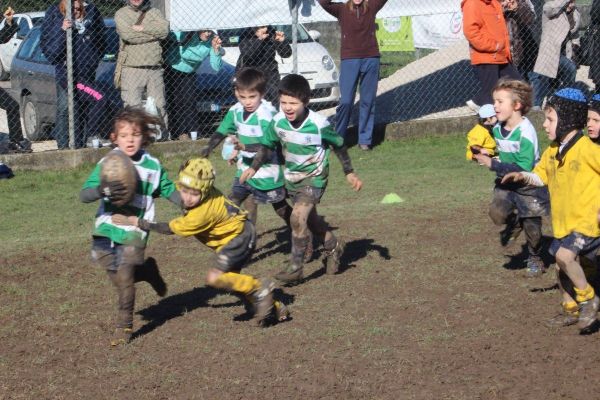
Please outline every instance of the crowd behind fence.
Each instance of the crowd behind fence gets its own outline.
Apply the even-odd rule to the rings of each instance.
[[[0,46],[0,78],[11,80],[11,93],[19,104],[24,136],[31,141],[56,139],[59,148],[92,146],[107,142],[111,118],[124,103],[141,103],[149,112],[159,114],[163,119],[158,140],[179,140],[209,136],[223,117],[226,110],[236,102],[231,83],[237,68],[257,65],[271,80],[265,98],[277,103],[277,78],[290,73],[299,73],[310,81],[312,92],[311,107],[335,120],[335,108],[339,100],[340,30],[337,22],[328,20],[302,23],[305,14],[320,7],[316,1],[250,2],[259,20],[248,18],[248,9],[238,8],[243,2],[213,2],[214,7],[200,8],[202,1],[172,0],[152,1],[156,10],[148,11],[139,22],[120,10],[127,4],[120,0],[98,0],[84,3],[73,0],[72,13],[80,4],[86,4],[87,18],[97,9],[99,19],[77,21],[67,28],[73,31],[73,72],[54,69],[56,64],[67,65],[67,59],[61,56],[62,15],[49,13],[49,2],[40,0],[25,0],[17,3],[1,2],[3,9],[12,5],[19,30],[11,41]],[[411,0],[413,7],[416,15],[389,15],[377,21],[377,37],[381,53],[381,67],[375,109],[376,125],[427,117],[442,117],[469,114],[479,86],[470,61],[469,46],[463,35],[460,2],[453,2],[454,11],[435,13],[416,0]],[[561,86],[578,85],[592,91],[595,85],[586,72],[592,56],[585,40],[590,38],[590,4],[578,3],[565,19],[568,33],[556,49],[539,42],[560,35],[563,28],[556,21],[543,18],[544,1],[539,0],[503,0],[514,64],[523,78],[534,84],[537,107],[545,93]],[[129,42],[139,42],[150,32],[161,40],[155,45],[148,45],[142,54],[130,54],[124,62],[118,55]],[[533,73],[547,60],[558,56],[560,60],[556,71],[544,69],[541,73]],[[257,26],[269,17],[272,22],[265,29],[266,40],[256,44]],[[57,107],[71,118],[72,138],[63,123],[57,121]],[[283,3],[287,8],[274,17],[275,3]],[[120,18],[129,30],[116,29]],[[295,10],[300,14],[300,22],[294,23]],[[144,26],[145,32],[136,31],[136,26]],[[121,81],[115,82],[115,69]]]

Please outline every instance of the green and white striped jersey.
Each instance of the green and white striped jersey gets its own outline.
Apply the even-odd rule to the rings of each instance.
[[[497,150],[500,162],[516,164],[525,171],[531,171],[540,158],[539,148],[537,134],[531,122],[525,117],[522,122],[516,127],[505,137],[502,133],[501,123],[496,124],[493,129],[493,135],[497,145]]]
[[[158,159],[150,155],[144,151],[140,159],[133,162],[138,174],[138,182],[134,199],[128,204],[122,207],[116,207],[108,199],[101,199],[96,216],[93,235],[106,237],[110,238],[113,242],[140,247],[145,247],[149,234],[137,227],[112,224],[111,218],[114,213],[133,215],[152,222],[155,216],[155,205],[154,198],[159,196],[167,198],[175,191],[175,184],[168,178],[166,170],[161,165]],[[97,188],[100,184],[100,174],[103,158],[97,164],[84,184],[82,189]]]
[[[293,127],[282,112],[275,115],[270,128],[265,136],[267,147],[275,148],[277,143],[281,143],[285,161],[284,175],[287,187],[292,190],[305,186],[312,186],[320,188],[326,187],[329,173],[329,159],[330,147],[339,148],[344,145],[344,140],[333,128],[325,117],[309,109],[308,115],[302,124],[297,128]]]
[[[230,108],[216,131],[223,135],[235,134],[241,143],[246,146],[260,144],[264,144],[264,135],[272,121],[273,115],[277,112],[270,102],[263,99],[257,109],[244,120],[244,109],[242,104],[238,102]],[[265,163],[247,183],[255,189],[263,191],[268,191],[284,186],[282,166],[278,156],[275,151],[272,158]],[[240,156],[237,163],[236,177],[239,177],[244,170],[250,167],[256,154],[254,151],[240,151]]]

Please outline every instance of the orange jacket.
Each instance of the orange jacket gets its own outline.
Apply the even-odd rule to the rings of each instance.
[[[469,42],[470,48],[470,52],[471,64],[475,65],[480,64],[506,64],[511,62],[510,45],[509,36],[501,5],[497,0],[462,0],[461,5],[463,16],[463,31],[465,36]]]

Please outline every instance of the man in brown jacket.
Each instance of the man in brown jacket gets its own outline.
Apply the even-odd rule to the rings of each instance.
[[[167,115],[165,107],[165,93],[163,75],[162,49],[160,42],[168,36],[169,30],[169,23],[158,9],[150,7],[150,0],[128,0],[128,4],[117,11],[115,15],[116,28],[121,40],[121,57],[123,65],[121,75],[121,97],[126,106],[133,106],[142,104],[142,97],[145,89],[148,97],[153,98],[165,125],[167,124]]]

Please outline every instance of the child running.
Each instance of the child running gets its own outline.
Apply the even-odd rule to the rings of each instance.
[[[282,79],[279,87],[281,111],[274,117],[271,125],[265,135],[265,142],[266,147],[262,147],[254,158],[251,166],[243,172],[239,179],[242,183],[252,178],[269,156],[270,151],[274,151],[280,143],[285,159],[285,184],[293,203],[293,210],[291,215],[292,241],[291,259],[289,265],[274,277],[285,284],[303,280],[303,257],[309,241],[309,230],[323,243],[326,254],[324,261],[327,274],[335,274],[338,270],[344,247],[343,242],[334,236],[325,220],[317,214],[316,206],[323,195],[328,182],[329,170],[329,155],[331,146],[340,160],[348,182],[355,191],[359,191],[363,183],[354,172],[344,141],[330,125],[326,118],[307,108],[310,99],[311,91],[308,81],[300,75],[290,74]]]
[[[266,88],[266,81],[264,75],[261,71],[251,68],[244,68],[237,73],[234,84],[234,90],[238,103],[231,107],[215,133],[211,137],[208,144],[201,152],[201,156],[206,158],[228,135],[235,135],[236,141],[244,148],[238,155],[237,170],[229,198],[239,207],[251,194],[255,203],[271,203],[277,215],[281,217],[288,226],[291,213],[291,208],[287,202],[280,157],[278,152],[273,152],[271,158],[258,170],[253,178],[241,184],[238,177],[251,165],[263,139],[264,134],[271,122],[276,110],[271,103],[263,99]],[[249,218],[256,225],[256,204],[248,206]]]
[[[115,118],[113,128],[110,138],[117,150],[131,158],[139,177],[135,197],[130,203],[120,207],[115,206],[113,202],[119,203],[124,197],[125,188],[118,182],[102,182],[100,176],[102,159],[96,166],[84,184],[80,194],[81,201],[85,203],[100,201],[96,217],[92,245],[92,259],[106,270],[109,278],[118,291],[118,311],[115,332],[110,344],[114,346],[125,344],[130,340],[133,326],[133,315],[135,299],[135,283],[141,281],[149,282],[160,297],[164,296],[168,290],[153,258],[148,258],[144,263],[144,252],[148,238],[148,233],[138,228],[118,226],[110,220],[113,213],[125,213],[136,216],[139,220],[148,221],[154,219],[155,209],[154,198],[161,196],[178,205],[182,202],[178,193],[158,160],[143,149],[150,141],[151,135],[155,133],[148,126],[160,126],[159,120],[147,114],[139,108],[125,107]]]
[[[478,112],[478,123],[468,132],[467,137],[468,142],[467,144],[466,159],[470,161],[473,160],[473,152],[482,152],[491,156],[495,156],[496,144],[493,134],[493,128],[497,122],[496,113],[492,104],[486,104],[481,106]]]
[[[587,119],[587,123],[588,137],[594,142],[600,144],[600,93],[595,93],[591,98],[588,104]]]
[[[587,108],[585,95],[578,89],[565,88],[558,91],[548,99],[544,108],[545,120],[543,125],[552,143],[532,172],[512,172],[503,177],[503,182],[520,182],[539,187],[547,185],[550,195],[552,225],[554,238],[550,251],[556,258],[557,265],[574,287],[575,299],[565,289],[565,282],[560,280],[562,312],[547,323],[556,326],[567,326],[576,323],[582,332],[586,332],[596,320],[600,301],[593,288],[588,282],[577,256],[594,255],[600,247],[600,228],[597,217],[600,206],[600,147],[582,134],[586,122]]]
[[[154,231],[164,234],[174,234],[184,237],[193,237],[216,252],[215,265],[208,270],[206,281],[209,286],[242,294],[251,301],[255,308],[255,319],[258,326],[265,326],[275,305],[276,319],[280,321],[287,319],[289,314],[284,304],[279,302],[274,303],[273,297],[274,283],[268,279],[259,280],[250,275],[239,273],[250,261],[256,242],[256,232],[253,224],[246,219],[247,214],[229,200],[217,189],[213,186],[215,174],[212,165],[207,158],[195,158],[185,162],[180,169],[176,186],[181,196],[183,208],[183,216],[174,219],[167,223],[159,223],[129,215],[113,215],[113,222],[122,225],[132,225],[144,231]]]
[[[479,163],[486,166],[496,173],[497,177],[489,213],[492,220],[496,225],[507,224],[500,235],[501,244],[506,245],[524,230],[527,239],[528,253],[526,277],[537,277],[543,274],[546,268],[540,256],[542,244],[542,216],[547,214],[548,198],[546,188],[531,187],[518,183],[501,183],[502,177],[509,172],[531,171],[540,158],[536,130],[525,116],[531,107],[532,101],[532,90],[529,84],[516,80],[500,80],[493,90],[494,107],[498,121],[493,131],[498,153],[498,160],[483,153],[472,155]]]

